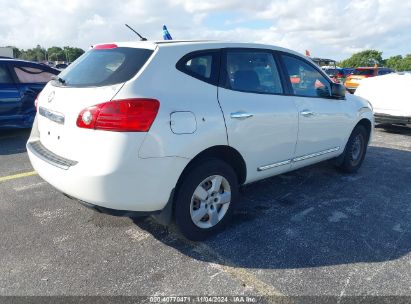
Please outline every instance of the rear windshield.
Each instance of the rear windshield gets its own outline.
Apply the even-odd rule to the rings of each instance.
[[[355,69],[353,73],[351,74],[356,75],[374,75],[374,69]]]
[[[73,63],[66,68],[59,76],[62,81],[54,81],[54,85],[61,85],[73,87],[77,87],[104,86],[122,83],[132,78],[138,72],[148,59],[153,52],[152,50],[131,48],[120,47],[111,49],[93,49],[87,52],[80,57]]]

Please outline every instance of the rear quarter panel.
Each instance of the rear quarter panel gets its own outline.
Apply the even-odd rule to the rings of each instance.
[[[227,138],[224,120],[217,98],[217,87],[194,78],[176,69],[175,65],[185,54],[196,51],[195,47],[180,46],[176,47],[165,47],[157,49],[151,61],[141,74],[126,83],[115,99],[127,98],[132,96],[139,97],[153,98],[160,101],[160,108],[156,118],[139,151],[139,157],[144,158],[177,156],[190,159],[209,147],[217,145],[227,145]],[[187,134],[176,134],[172,132],[170,114],[180,112],[193,112],[196,125],[195,132]]]

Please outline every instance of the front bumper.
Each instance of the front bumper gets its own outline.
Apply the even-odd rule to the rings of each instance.
[[[392,124],[407,125],[411,125],[411,116],[400,116],[385,114],[380,113],[376,113],[374,114],[375,118],[375,122],[381,124]]]

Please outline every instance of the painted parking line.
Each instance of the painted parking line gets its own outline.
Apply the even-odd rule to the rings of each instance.
[[[38,182],[40,183],[36,183],[20,187],[17,187],[13,188],[14,190],[18,192],[27,190],[43,186],[44,185],[48,183],[45,182]]]
[[[178,240],[185,244],[198,254],[202,256],[204,261],[215,261],[213,262],[207,262],[208,266],[217,270],[217,273],[210,277],[210,278],[221,273],[225,273],[233,278],[242,282],[243,286],[247,286],[252,288],[262,296],[268,296],[281,297],[281,304],[290,304],[294,302],[287,298],[285,294],[284,294],[273,286],[264,282],[257,277],[250,271],[241,267],[235,263],[219,254],[216,250],[204,243],[191,241],[184,238],[172,228],[169,231],[171,239]],[[134,228],[124,232],[134,241],[141,242],[150,237],[150,234],[146,231]]]
[[[245,284],[251,287],[258,292],[263,296],[273,296],[282,297],[284,301],[280,303],[287,304],[292,302],[285,298],[285,295],[278,290],[273,286],[264,282],[257,278],[254,274],[249,271],[245,269],[240,267],[234,263],[218,254],[216,251],[204,243],[196,243],[188,241],[194,248],[195,251],[211,260],[214,260],[218,263],[211,263],[211,266],[216,269],[224,272],[239,280]]]
[[[29,172],[26,172],[18,174],[12,175],[1,177],[0,178],[0,182],[3,182],[15,179],[27,177],[35,175],[37,175],[37,172],[33,171]]]

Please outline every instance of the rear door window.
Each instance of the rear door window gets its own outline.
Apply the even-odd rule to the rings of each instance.
[[[54,85],[61,85],[75,87],[94,87],[112,85],[122,83],[129,80],[138,73],[138,72],[147,61],[153,52],[153,50],[122,47],[116,47],[108,49],[93,49],[87,52],[80,57],[73,63],[66,68],[59,76],[63,81],[63,83],[55,81]]]
[[[40,68],[36,68],[27,66],[16,66],[15,65],[14,70],[20,83],[39,83],[43,84],[49,82],[54,75],[54,74]]]
[[[232,90],[252,93],[281,94],[283,93],[281,82],[276,62],[271,51],[257,50],[228,50],[226,54],[226,66],[222,73],[225,73],[226,80],[225,87]]]

